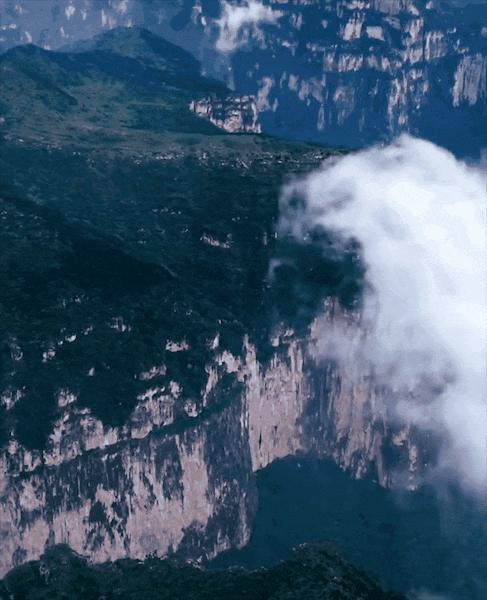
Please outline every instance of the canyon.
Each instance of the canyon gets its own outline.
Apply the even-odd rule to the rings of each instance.
[[[6,0],[0,6],[1,16],[0,49],[30,42],[52,49],[75,44],[80,40],[117,27],[145,27],[193,53],[201,61],[205,73],[223,80],[242,95],[255,97],[262,132],[294,139],[305,139],[333,146],[360,147],[375,142],[385,142],[402,132],[425,137],[462,155],[477,156],[484,147],[486,107],[487,12],[483,3],[460,8],[453,4],[419,0],[396,1],[316,0],[263,0],[268,19],[261,22],[246,21],[231,34],[225,31],[225,9],[233,4],[214,0],[176,0],[145,3],[138,0],[107,0],[92,2],[85,0],[37,2]]]
[[[456,24],[456,11],[430,2],[275,0],[264,4],[277,14],[274,21],[239,31],[232,52],[218,51],[220,3],[197,1],[84,0],[32,2],[3,0],[0,4],[0,73],[0,213],[2,228],[0,260],[2,322],[0,328],[0,577],[62,543],[96,563],[126,558],[173,557],[201,564],[250,542],[259,503],[258,475],[284,458],[314,457],[334,463],[352,479],[373,482],[385,489],[417,490],[434,458],[434,444],[391,414],[387,390],[364,368],[323,360],[321,333],[338,322],[361,335],[360,312],[364,270],[357,247],[344,248],[320,231],[318,243],[304,244],[278,232],[279,198],[285,183],[344,153],[316,143],[353,147],[388,140],[403,131],[421,134],[461,153],[479,153],[485,134],[485,17],[483,7],[468,9],[466,24]]]

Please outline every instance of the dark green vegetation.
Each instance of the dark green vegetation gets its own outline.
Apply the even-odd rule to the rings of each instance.
[[[310,546],[299,549],[291,559],[271,569],[260,569],[256,571],[234,569],[223,572],[210,572],[188,565],[180,565],[154,558],[142,562],[127,560],[96,566],[89,566],[84,559],[73,554],[64,547],[55,547],[45,554],[40,561],[29,563],[12,571],[0,584],[0,598],[15,600],[67,599],[74,600],[124,599],[197,600],[401,600],[402,596],[384,591],[369,577],[347,563],[330,550],[321,546]]]
[[[85,142],[94,144],[93,135],[99,135],[96,145],[120,140],[136,130],[149,130],[154,134],[166,132],[218,133],[217,128],[193,115],[188,109],[188,103],[192,98],[209,94],[227,94],[228,90],[219,82],[199,76],[199,63],[190,55],[181,49],[144,30],[116,29],[86,44],[86,51],[74,52],[49,52],[33,45],[18,47],[4,53],[0,58],[2,81],[0,88],[0,114],[4,120],[2,127],[6,132],[6,137],[42,141],[51,145],[63,145],[68,141],[79,144]]]
[[[439,490],[425,489],[414,492],[386,490],[367,480],[354,481],[333,463],[304,458],[288,458],[273,464],[257,474],[259,505],[251,539],[244,549],[220,555],[211,565],[216,568],[238,565],[251,569],[264,565],[268,567],[292,556],[292,548],[304,542],[314,542],[326,539],[349,561],[376,574],[384,585],[404,592],[428,590],[433,598],[446,598],[454,600],[482,600],[487,597],[487,553],[484,540],[487,533],[487,504],[466,498],[453,486]]]
[[[225,134],[191,114],[187,102],[209,92],[228,93],[219,83],[199,77],[197,61],[183,51],[141,30],[115,30],[89,44],[82,52],[51,53],[32,46],[13,49],[1,56],[0,114],[5,121],[0,127],[0,271],[2,282],[0,290],[0,374],[3,392],[21,397],[11,410],[0,413],[0,434],[4,442],[10,430],[28,447],[43,448],[57,412],[56,396],[61,389],[77,394],[79,407],[88,407],[107,424],[124,424],[143,390],[177,381],[183,388],[182,397],[201,404],[201,391],[207,376],[205,366],[223,347],[239,354],[245,333],[256,343],[263,358],[270,352],[269,330],[281,320],[304,328],[322,298],[329,292],[351,300],[356,295],[358,268],[350,256],[324,255],[311,247],[291,257],[289,242],[274,237],[280,186],[290,174],[311,169],[330,153],[325,150],[256,136]],[[140,374],[162,364],[167,369],[148,382]],[[268,279],[270,258],[282,256],[285,260]],[[188,344],[184,351],[170,352],[165,347],[170,341]],[[216,350],[209,347],[218,333],[221,346]],[[175,413],[184,420],[184,409],[179,405]]]

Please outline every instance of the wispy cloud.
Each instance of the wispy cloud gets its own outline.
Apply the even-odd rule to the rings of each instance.
[[[358,240],[366,270],[366,288],[363,301],[363,328],[367,334],[358,336],[345,329],[323,329],[321,347],[323,355],[344,361],[352,360],[373,372],[377,382],[391,389],[398,417],[423,429],[437,433],[442,439],[441,467],[455,473],[463,485],[471,490],[485,490],[487,483],[487,386],[486,363],[487,341],[487,246],[486,235],[487,183],[482,171],[467,166],[442,149],[428,142],[404,136],[391,146],[366,150],[324,164],[319,171],[287,188],[282,197],[281,228],[301,239],[314,229],[323,228],[338,235],[344,242],[352,238]]]
[[[220,17],[216,22],[219,28],[219,36],[215,47],[222,52],[229,53],[233,51],[238,47],[247,43],[251,37],[259,38],[261,34],[260,25],[264,23],[275,23],[283,14],[279,11],[275,11],[270,6],[265,6],[261,0],[245,0],[242,2],[232,2],[224,0],[221,6],[221,13]]]

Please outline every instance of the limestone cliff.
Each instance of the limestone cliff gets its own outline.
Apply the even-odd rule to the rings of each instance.
[[[405,131],[428,138],[462,153],[475,152],[484,145],[483,115],[486,109],[486,49],[487,13],[484,6],[459,12],[434,3],[409,0],[405,2],[340,0],[329,2],[316,1],[268,2],[281,15],[276,26],[262,26],[264,43],[236,51],[232,58],[234,84],[240,90],[260,98],[259,109],[263,130],[282,135],[303,136],[328,143],[359,146],[375,141],[382,141]],[[480,127],[476,134],[472,128]]]
[[[247,96],[229,96],[222,98],[210,97],[198,100],[193,100],[190,104],[190,109],[198,116],[208,120],[218,127],[230,133],[261,133],[261,127],[258,118],[257,106],[253,97]]]
[[[206,398],[228,377],[235,383],[219,393],[217,406],[203,399],[200,410],[186,402],[188,416],[173,423],[171,412],[172,395],[179,392],[176,384],[168,394],[156,390],[140,399],[126,426],[107,428],[86,409],[78,409],[76,396],[63,394],[58,397],[62,415],[55,424],[45,451],[29,451],[12,439],[2,451],[0,522],[1,539],[0,574],[25,561],[39,557],[48,545],[63,543],[99,562],[124,557],[142,558],[152,553],[162,556],[175,552],[195,560],[210,558],[228,548],[242,546],[248,541],[257,500],[253,473],[279,458],[302,452],[331,458],[356,477],[373,474],[382,485],[391,485],[398,465],[414,474],[417,469],[417,450],[406,430],[393,432],[389,426],[384,402],[366,373],[342,373],[334,365],[317,362],[312,332],[309,339],[297,339],[291,330],[279,332],[272,341],[276,351],[265,365],[259,362],[254,345],[246,338],[241,358],[223,350],[207,368]],[[402,463],[388,464],[384,456],[394,446],[402,455]]]

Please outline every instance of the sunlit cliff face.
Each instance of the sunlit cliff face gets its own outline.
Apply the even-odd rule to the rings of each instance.
[[[324,163],[321,169],[304,179],[291,184],[283,193],[280,228],[306,243],[308,233],[321,229],[335,233],[344,244],[352,238],[359,242],[366,271],[362,315],[363,335],[359,336],[339,324],[332,327],[323,327],[320,348],[323,357],[334,358],[344,366],[359,363],[370,369],[377,382],[389,388],[397,418],[439,435],[442,447],[438,469],[442,474],[455,475],[467,489],[478,492],[487,486],[486,331],[486,267],[487,263],[486,218],[487,197],[485,176],[479,169],[468,167],[444,150],[428,142],[404,136],[391,146],[375,148]]]

